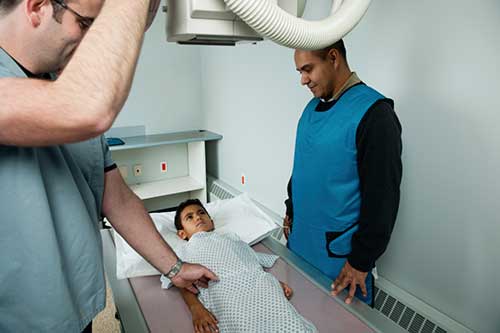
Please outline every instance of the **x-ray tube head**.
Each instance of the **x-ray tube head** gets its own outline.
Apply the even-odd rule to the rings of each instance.
[[[167,14],[167,41],[183,44],[212,45],[232,45],[243,42],[256,42],[264,40],[263,36],[250,27],[236,15],[226,4],[223,0],[167,0],[167,4],[166,8]],[[274,4],[279,6],[280,10],[284,10],[286,13],[295,17],[302,15],[304,8],[305,0],[270,0]]]
[[[232,45],[241,41],[259,41],[267,38],[281,45],[292,48],[310,50],[321,49],[333,44],[342,38],[356,26],[367,11],[371,0],[333,0],[330,17],[316,21],[308,21],[301,18],[305,5],[305,0],[167,0],[167,41],[191,44]]]

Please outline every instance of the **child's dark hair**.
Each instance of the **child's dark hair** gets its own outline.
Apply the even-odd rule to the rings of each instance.
[[[182,225],[181,218],[181,214],[184,209],[188,206],[192,205],[196,205],[202,208],[209,217],[209,215],[207,211],[199,199],[188,199],[180,204],[177,209],[176,212],[174,222],[175,222],[175,226],[177,230],[182,230],[184,229]]]

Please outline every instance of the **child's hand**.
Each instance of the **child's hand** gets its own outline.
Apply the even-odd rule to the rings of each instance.
[[[287,299],[290,300],[293,294],[293,289],[290,287],[285,283],[280,281],[280,283],[282,287],[284,293]]]
[[[218,322],[214,315],[209,311],[201,304],[191,308],[192,317],[195,333],[208,333],[219,332],[218,325],[217,327]]]

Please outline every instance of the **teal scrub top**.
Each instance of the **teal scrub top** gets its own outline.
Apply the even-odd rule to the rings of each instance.
[[[106,293],[99,225],[104,188],[104,169],[113,164],[104,136],[83,142],[58,146],[34,147],[0,146],[0,332],[81,332],[104,307]],[[26,77],[22,69],[0,48],[0,77]],[[28,93],[18,98],[30,98]]]

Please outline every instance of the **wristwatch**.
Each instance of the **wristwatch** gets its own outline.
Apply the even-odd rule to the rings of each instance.
[[[182,267],[183,263],[180,259],[177,259],[177,261],[172,267],[169,272],[168,272],[164,275],[171,280],[173,278],[179,273]]]

